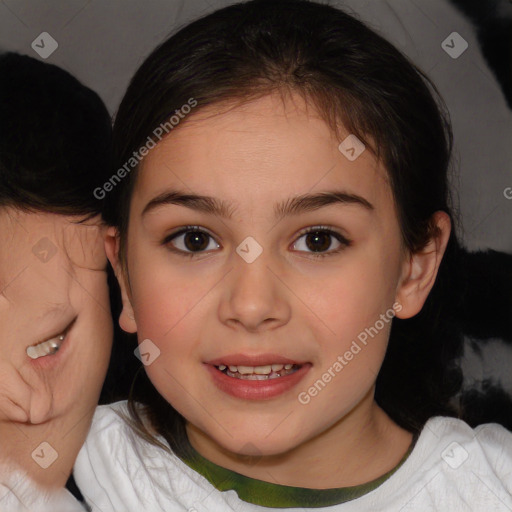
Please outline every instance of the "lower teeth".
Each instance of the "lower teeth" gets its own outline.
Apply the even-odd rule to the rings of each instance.
[[[283,369],[278,372],[273,371],[269,374],[259,375],[261,374],[241,374],[237,372],[233,373],[227,368],[221,372],[227,374],[227,376],[244,380],[268,380],[277,378],[292,374],[300,368],[298,366],[294,365],[291,369],[287,370]]]

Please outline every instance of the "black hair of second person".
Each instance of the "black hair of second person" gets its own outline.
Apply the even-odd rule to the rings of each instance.
[[[11,207],[27,211],[35,211],[74,216],[92,217],[101,213],[102,204],[93,194],[94,188],[100,186],[108,179],[111,163],[112,123],[109,113],[99,95],[80,83],[76,78],[60,67],[14,52],[7,52],[0,55],[0,206]]]
[[[435,86],[428,77],[390,43],[352,15],[332,6],[305,0],[254,0],[227,6],[203,17],[182,28],[153,51],[136,72],[120,105],[114,127],[114,159],[116,168],[121,168],[145,142],[156,128],[192,97],[198,103],[191,115],[209,105],[234,105],[275,92],[296,92],[313,104],[335,134],[341,124],[365,143],[385,165],[389,176],[405,246],[411,251],[420,250],[436,232],[431,220],[433,213],[440,210],[448,213],[455,229],[457,218],[451,205],[449,181],[453,137],[448,112]],[[460,244],[453,228],[435,285],[421,312],[412,319],[394,319],[387,353],[376,383],[376,401],[396,423],[410,431],[417,432],[431,416],[459,416],[453,400],[462,385],[462,373],[454,362],[462,353],[462,338],[454,320],[460,302],[456,294],[461,280],[456,263]],[[159,434],[163,436],[177,455],[190,453],[184,418],[161,397],[140,367],[134,381],[129,399],[130,423],[149,441],[162,446],[145,428],[140,413],[144,410]],[[125,249],[130,200],[137,174],[137,167],[113,190],[104,212],[106,223],[118,227],[121,238],[121,262],[125,265]]]

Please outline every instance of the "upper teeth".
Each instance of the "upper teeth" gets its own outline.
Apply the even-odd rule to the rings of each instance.
[[[28,356],[33,359],[37,359],[41,357],[56,353],[59,349],[66,335],[63,334],[59,336],[43,342],[33,346],[28,347],[26,351]]]
[[[293,366],[293,364],[271,364],[273,365],[255,366],[241,366],[229,365],[229,369],[233,373],[237,372],[243,375],[253,374],[266,375],[270,374],[273,371],[279,371],[283,369],[290,370]],[[219,370],[224,371],[228,366],[224,365],[219,365]]]

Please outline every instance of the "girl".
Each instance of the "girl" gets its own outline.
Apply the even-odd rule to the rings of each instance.
[[[95,511],[117,511],[302,509],[313,507],[325,510],[509,510],[512,506],[512,434],[494,423],[472,429],[457,416],[450,402],[462,381],[452,362],[460,353],[460,344],[441,345],[435,333],[453,330],[448,309],[441,300],[449,279],[456,279],[457,240],[450,207],[447,180],[453,138],[434,85],[389,43],[340,9],[303,0],[255,0],[223,8],[188,25],[157,48],[137,71],[120,106],[115,125],[116,172],[105,186],[106,251],[121,284],[123,304],[119,325],[137,336],[145,371],[130,400],[99,408],[75,467],[75,478]]]

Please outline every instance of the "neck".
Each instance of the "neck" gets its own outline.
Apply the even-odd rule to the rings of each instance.
[[[406,453],[412,441],[412,434],[395,424],[375,402],[371,393],[357,407],[327,430],[283,454],[260,457],[254,459],[229,452],[218,445],[204,433],[192,425],[187,424],[187,432],[191,445],[203,456],[215,464],[252,478],[288,486],[322,489],[360,485],[378,478],[395,467]]]
[[[71,473],[77,455],[86,437],[94,410],[92,409],[88,412],[69,414],[55,418],[44,423],[35,425],[26,423],[6,422],[0,422],[0,459],[26,472],[28,476],[38,484],[48,489],[64,487]]]

